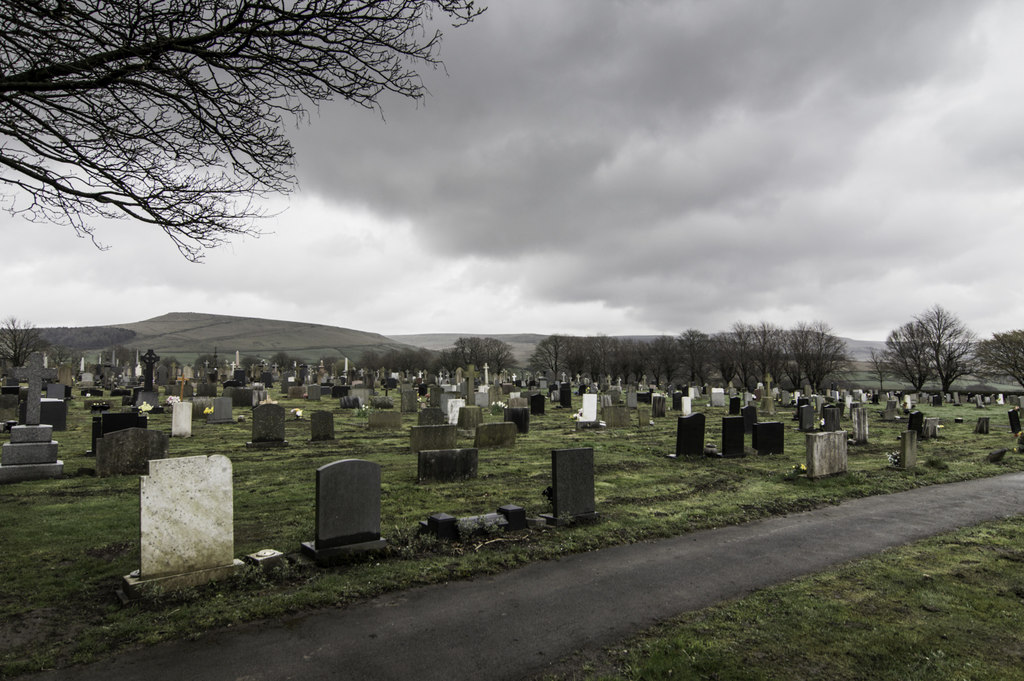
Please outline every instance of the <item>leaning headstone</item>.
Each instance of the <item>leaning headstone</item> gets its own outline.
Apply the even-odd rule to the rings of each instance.
[[[100,477],[123,475],[146,475],[150,460],[167,458],[169,451],[169,437],[165,432],[140,428],[129,428],[110,433],[97,440],[96,459],[96,474]]]
[[[694,413],[689,416],[679,417],[677,423],[676,456],[700,456],[703,452],[705,441],[705,415],[701,413]]]
[[[266,448],[285,447],[289,444],[285,438],[285,409],[280,404],[267,404],[256,406],[252,412],[252,440],[246,443],[246,447],[253,448]]]
[[[151,591],[166,591],[197,586],[210,581],[230,576],[243,563],[233,558],[233,514],[231,461],[223,455],[211,455],[150,460],[148,475],[140,477],[140,568],[123,579],[124,593],[132,599]]]
[[[517,427],[515,423],[509,422],[495,422],[493,423],[481,423],[476,427],[474,447],[478,449],[491,448],[514,447],[516,442]]]
[[[592,448],[552,450],[552,478],[551,493],[552,513],[540,515],[549,524],[557,525],[576,521],[593,520],[598,517],[595,504],[594,465],[594,456]]]
[[[445,482],[476,478],[478,469],[478,451],[475,447],[461,449],[437,450],[421,450],[418,454],[417,476],[420,482],[428,481]]]
[[[780,454],[784,452],[784,425],[780,422],[758,422],[753,425],[751,443],[754,450],[760,455]]]
[[[722,444],[721,453],[723,457],[733,458],[745,456],[744,441],[744,420],[742,416],[728,416],[722,418]]]
[[[447,424],[446,425],[416,426],[410,428],[410,452],[415,455],[421,450],[456,449],[457,429],[455,425]]]
[[[335,427],[333,413],[326,411],[315,411],[310,416],[310,442],[322,442],[335,440]]]
[[[806,461],[807,477],[813,479],[844,473],[847,471],[847,433],[843,431],[831,431],[833,432],[806,433]]]
[[[330,463],[316,470],[316,507],[315,540],[302,543],[302,551],[313,558],[319,565],[329,565],[350,556],[382,549],[386,546],[386,541],[380,537],[381,487],[380,464],[357,459],[347,459]]]

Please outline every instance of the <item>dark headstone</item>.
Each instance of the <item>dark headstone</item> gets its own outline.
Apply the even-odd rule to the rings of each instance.
[[[752,448],[757,451],[759,455],[775,454],[784,452],[784,425],[780,422],[760,422],[753,425],[752,434]]]
[[[252,410],[252,440],[246,443],[246,447],[257,448],[282,447],[289,445],[285,438],[285,409],[280,404],[262,404]]]
[[[135,412],[108,412],[98,416],[94,416],[92,420],[92,438],[90,455],[94,455],[96,451],[97,440],[110,433],[129,428],[147,428],[148,420],[146,416]]]
[[[541,393],[537,393],[530,395],[529,400],[531,415],[545,415],[545,405],[547,400],[546,396]]]
[[[360,400],[358,397],[350,396],[345,395],[339,399],[339,407],[342,409],[356,409],[360,408]]]
[[[516,442],[517,424],[510,422],[495,422],[491,423],[482,423],[476,426],[474,446],[479,449],[486,448],[514,447]]]
[[[380,514],[381,506],[380,485],[381,477],[379,463],[355,459],[347,459],[330,463],[316,470],[316,517],[314,541],[301,544],[303,552],[314,557],[319,565],[329,564],[347,556],[383,548],[387,542],[380,537]]]
[[[422,450],[418,452],[418,481],[424,481],[449,482],[477,477],[478,463],[478,451],[475,447],[461,449],[435,450]]]
[[[331,389],[331,397],[335,399],[347,397],[349,393],[350,386],[346,385],[334,385]]]
[[[722,445],[721,452],[722,456],[730,458],[741,457],[745,456],[744,441],[744,420],[742,416],[728,416],[722,418]]]
[[[410,427],[410,452],[416,454],[420,451],[427,450],[456,449],[457,429],[455,425],[445,424],[447,425],[416,426]]]
[[[825,406],[822,411],[822,418],[824,422],[822,429],[825,432],[832,432],[841,430],[841,425],[840,421],[841,413],[838,407],[834,406]]]
[[[515,423],[518,434],[525,434],[529,433],[530,425],[530,408],[510,407],[504,409],[504,420],[510,422]]]
[[[732,396],[729,401],[729,415],[740,415],[742,406],[742,399],[738,396]]]
[[[798,429],[802,432],[811,432],[815,430],[816,422],[814,408],[808,404],[804,404],[798,407],[798,412],[799,424]]]
[[[153,459],[167,458],[169,451],[169,437],[167,433],[143,428],[129,428],[108,433],[96,442],[96,471],[98,476],[103,477],[119,475],[146,475],[148,471],[148,462]]]
[[[757,408],[753,405],[748,405],[740,409],[740,414],[743,419],[744,433],[747,434],[752,434],[754,425],[757,421]]]
[[[909,414],[908,425],[907,429],[915,431],[919,440],[923,439],[924,414],[922,412],[914,410]]]
[[[553,510],[552,514],[541,514],[548,524],[557,524],[579,520],[589,520],[596,519],[594,484],[594,456],[592,448],[552,450],[552,475],[551,498]]]
[[[562,382],[559,387],[559,396],[560,406],[563,408],[572,408],[572,396],[571,387],[568,383]]]
[[[443,425],[447,423],[447,419],[443,411],[438,407],[426,407],[418,412],[418,426],[424,426]]]
[[[651,412],[652,418],[664,418],[666,415],[666,397],[663,395],[657,394],[652,396],[651,407]]]
[[[311,435],[310,440],[314,442],[331,441],[335,440],[335,428],[333,414],[327,411],[315,411],[310,416],[310,429]]]
[[[704,413],[694,413],[686,417],[679,417],[677,421],[677,431],[676,456],[700,456],[703,452],[705,441],[705,425],[706,421]]]
[[[1012,409],[1007,411],[1010,425],[1010,431],[1015,435],[1019,435],[1021,432],[1021,422],[1019,412],[1017,409]]]
[[[979,417],[977,421],[976,426],[974,432],[976,434],[989,434],[990,430],[990,417]]]

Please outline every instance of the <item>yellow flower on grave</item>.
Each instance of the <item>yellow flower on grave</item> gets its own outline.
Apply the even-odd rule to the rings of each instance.
[[[203,412],[205,416],[206,415],[212,414],[214,412],[214,408],[212,406],[210,407],[206,407]]]
[[[139,411],[146,413],[152,410],[153,408],[154,407],[147,402],[143,402],[139,407]]]

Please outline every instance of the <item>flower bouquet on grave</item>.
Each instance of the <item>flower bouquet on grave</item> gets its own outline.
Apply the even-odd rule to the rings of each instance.
[[[583,410],[581,409],[575,413],[570,416],[571,420],[575,421],[579,421],[582,420],[583,416]]]
[[[171,395],[166,398],[165,403],[168,406],[172,406],[181,402],[179,396]]]
[[[807,468],[805,464],[800,464],[794,465],[784,474],[784,480],[794,480],[806,474]]]
[[[148,414],[153,408],[149,403],[144,401],[138,408],[139,411],[144,414]]]
[[[296,408],[292,408],[291,411],[292,416],[297,420],[301,420],[302,418],[302,409]]]
[[[900,468],[900,453],[896,451],[892,451],[887,454],[887,458],[889,466],[895,468]]]
[[[501,401],[496,401],[490,405],[491,415],[503,415],[504,410],[507,406],[507,404]]]

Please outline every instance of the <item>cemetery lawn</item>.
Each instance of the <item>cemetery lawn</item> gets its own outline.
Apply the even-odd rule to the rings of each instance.
[[[922,407],[923,414],[941,418],[940,439],[918,443],[918,467],[904,472],[890,467],[886,455],[898,448],[897,436],[907,422],[882,422],[879,408],[870,408],[870,443],[850,447],[848,474],[811,482],[793,470],[805,461],[804,438],[787,408],[775,417],[786,425],[785,453],[768,456],[749,454],[742,459],[666,459],[674,451],[677,411],[649,426],[577,431],[570,415],[581,403],[577,395],[572,412],[548,403],[546,416],[532,416],[529,434],[519,436],[516,448],[480,450],[478,478],[453,483],[417,483],[417,458],[409,453],[409,427],[416,424],[415,414],[402,415],[402,431],[368,431],[365,419],[329,400],[316,403],[277,398],[284,409],[302,408],[306,416],[286,421],[287,449],[246,449],[251,436],[251,410],[235,409],[247,422],[217,425],[194,421],[193,438],[170,440],[170,456],[226,454],[233,463],[235,556],[241,557],[269,547],[291,555],[288,567],[267,574],[250,567],[226,581],[123,607],[114,594],[123,576],[139,567],[139,477],[98,478],[75,473],[96,464],[85,452],[90,448],[91,416],[77,396],[69,405],[68,430],[54,433],[68,478],[0,485],[0,515],[3,519],[3,580],[0,584],[0,677],[99,659],[129,647],[188,637],[245,621],[349,603],[389,591],[492,573],[571,553],[668,536],[815,508],[852,498],[1024,470],[1024,457],[1016,453],[1003,407]],[[367,459],[382,465],[382,534],[389,546],[380,554],[338,567],[320,568],[298,557],[300,542],[314,539],[315,468],[345,457]],[[551,510],[542,492],[550,483],[551,449],[594,447],[598,522],[442,542],[417,534],[418,522],[439,511],[458,516],[487,514],[508,503],[523,506],[531,517]],[[337,440],[331,444],[309,443],[309,413],[318,408],[334,413]],[[693,408],[708,415],[707,441],[720,443],[722,409],[700,403]],[[973,435],[977,416],[992,416],[991,434]],[[150,417],[150,428],[170,431],[170,412]],[[985,455],[1000,448],[1011,448],[999,464],[988,463]],[[456,446],[473,447],[472,435],[462,433]],[[502,417],[486,413],[485,423]]]
[[[950,681],[966,679],[1001,681],[1024,678],[1024,637],[1024,525],[1019,517],[944,534],[815,575],[756,592],[749,597],[683,615],[581,665],[583,673],[570,678],[591,680],[688,679],[856,681],[860,679]]]

